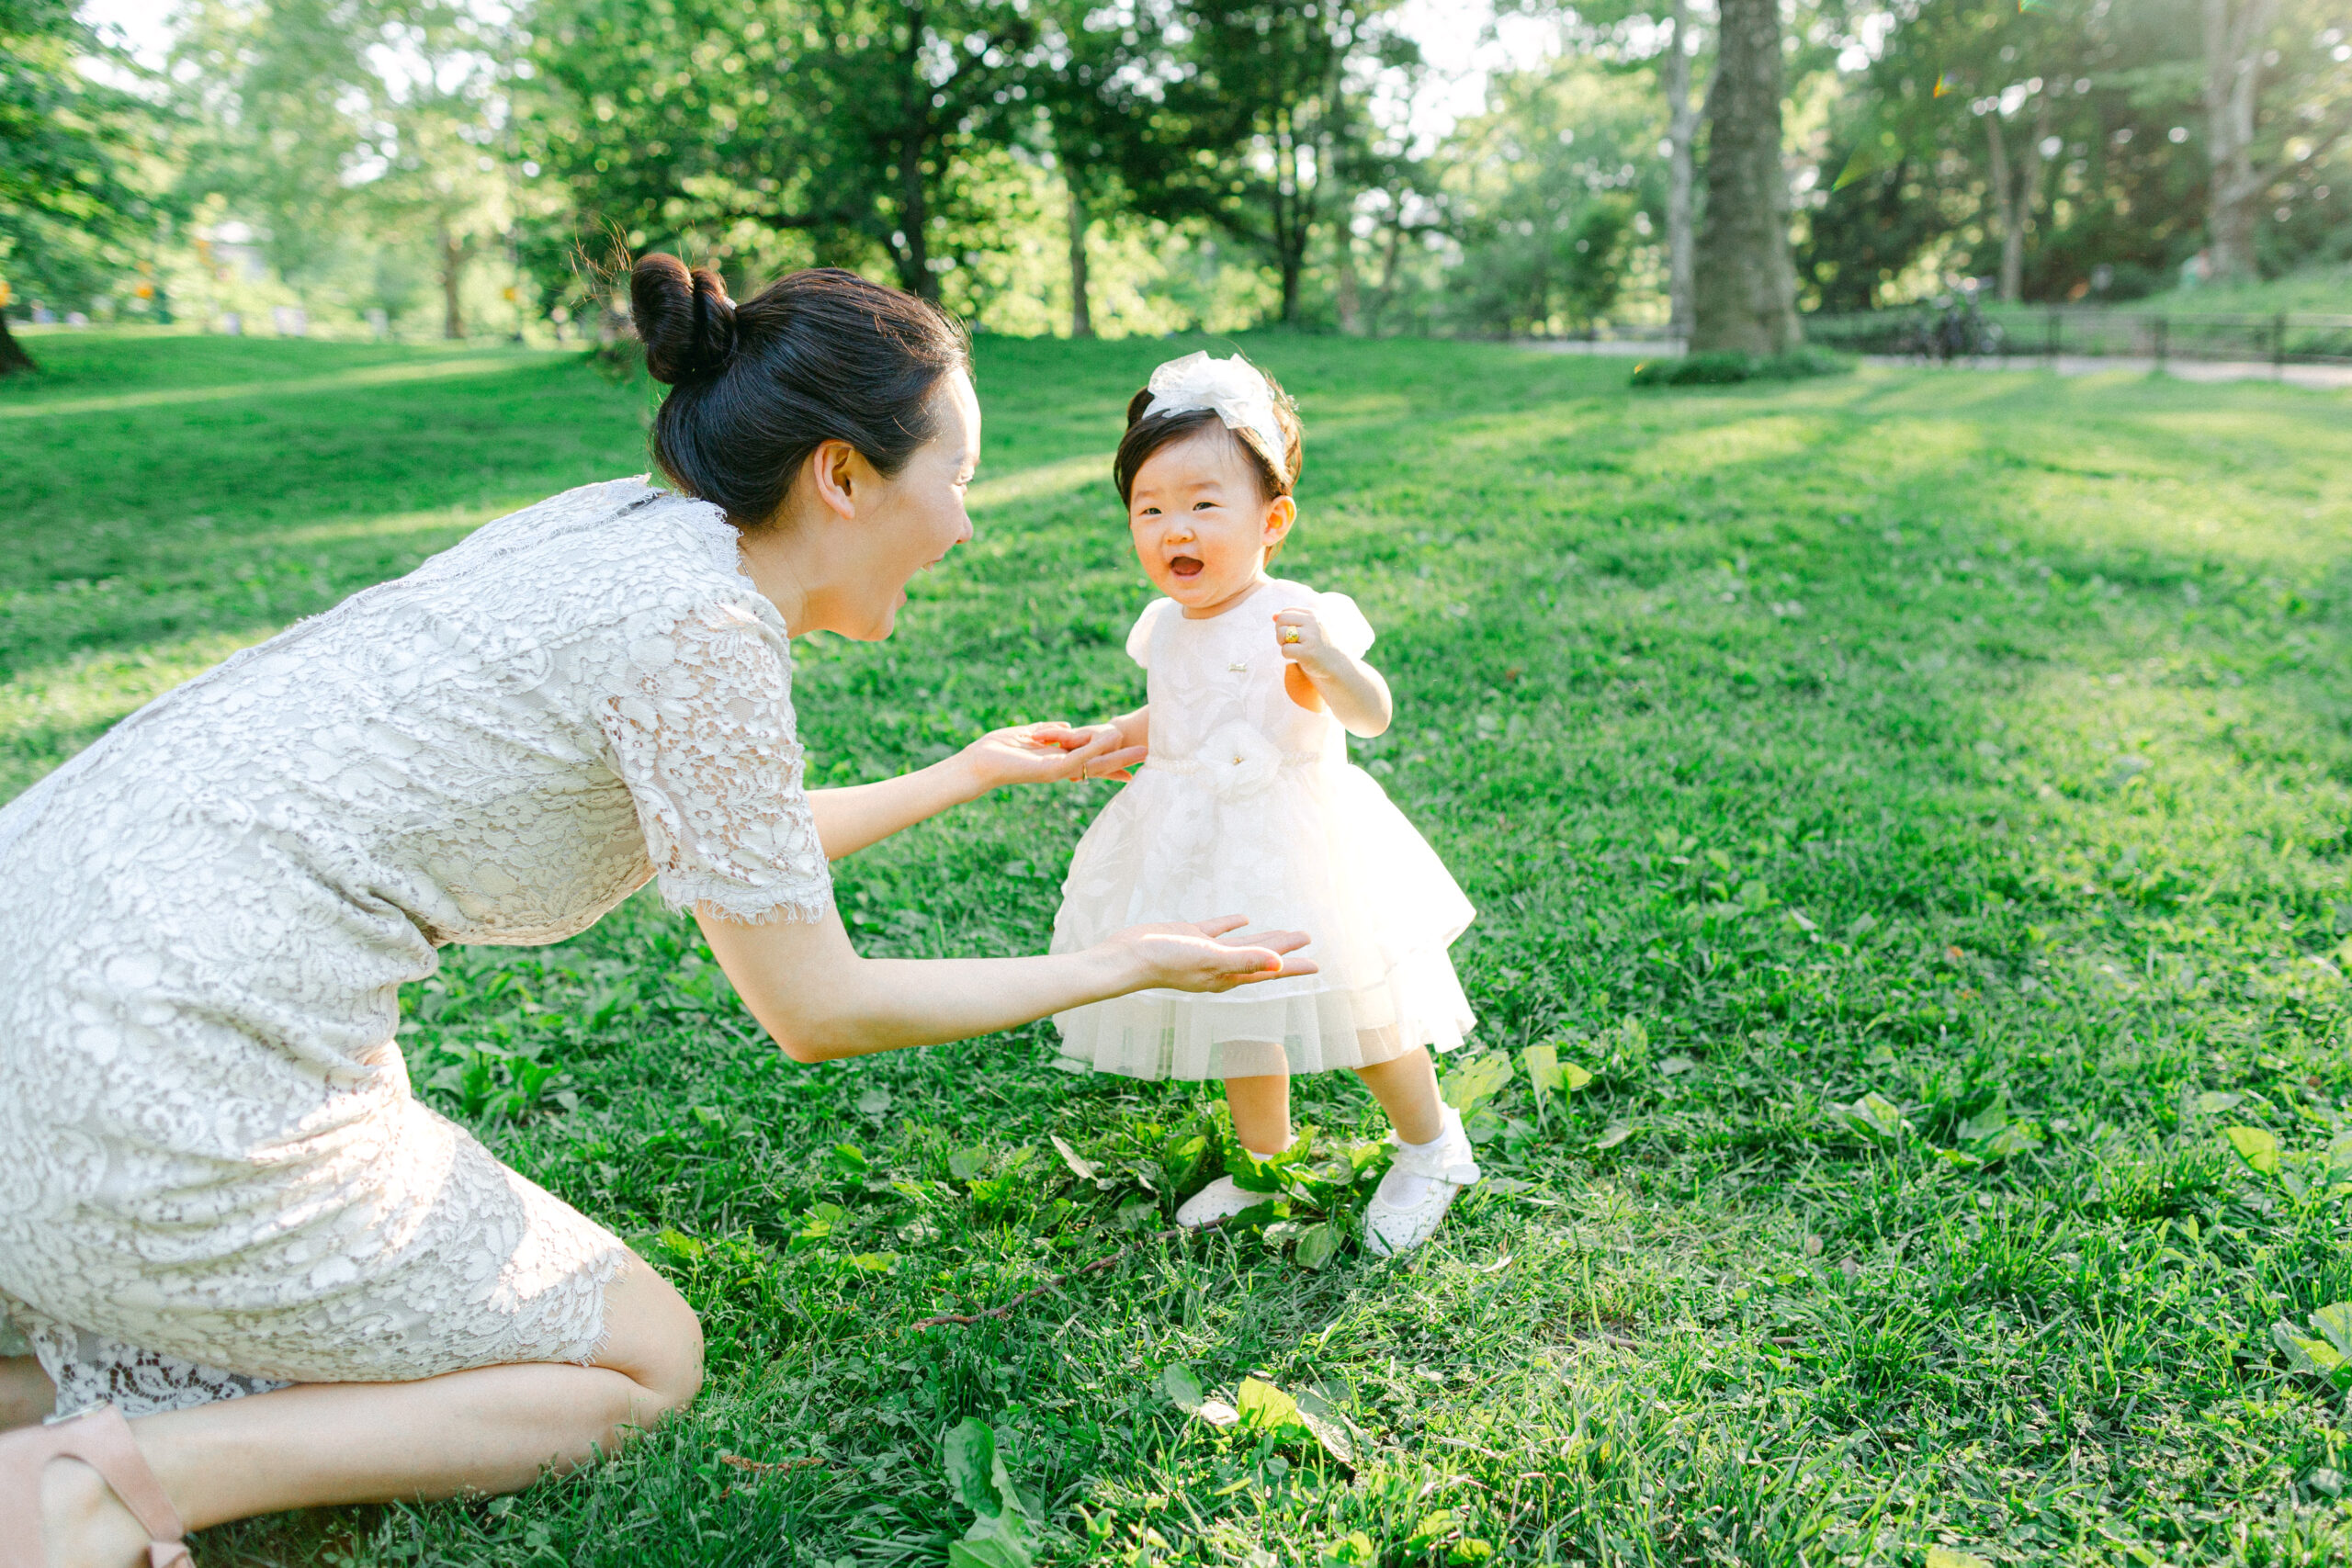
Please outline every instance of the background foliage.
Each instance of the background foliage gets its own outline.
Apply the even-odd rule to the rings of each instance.
[[[809,263],[849,265],[940,299],[989,330],[1010,333],[1228,331],[1261,322],[1355,333],[1546,333],[1664,321],[1666,6],[1521,0],[1470,11],[1377,0],[181,0],[152,71],[103,43],[58,0],[10,0],[8,179],[0,179],[0,265],[13,313],[219,322],[300,305],[312,332],[609,336],[619,325],[594,262],[622,248],[673,247],[721,265],[740,288]],[[2254,261],[2264,276],[2351,262],[2352,35],[2324,0],[1932,0],[1897,6],[1802,0],[1792,22],[1785,164],[1805,305],[1838,311],[1926,297],[1973,277],[2011,299],[2127,300],[2197,280],[2210,247],[2216,135],[2203,15],[2216,6],[2248,28]],[[1423,39],[1486,28],[1470,99],[1424,59]],[[1691,13],[1698,89],[1712,68],[1710,15]],[[102,151],[59,174],[61,146]]]

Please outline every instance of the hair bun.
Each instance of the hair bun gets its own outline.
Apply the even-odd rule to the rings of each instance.
[[[736,309],[719,275],[707,268],[689,269],[676,256],[657,253],[641,257],[632,268],[630,288],[633,319],[645,348],[649,371],[656,379],[671,385],[723,368],[737,342]]]

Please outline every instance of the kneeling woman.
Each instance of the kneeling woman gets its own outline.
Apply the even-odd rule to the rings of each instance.
[[[991,734],[932,769],[858,788],[807,792],[789,693],[789,637],[820,628],[864,640],[888,637],[908,581],[970,536],[963,501],[981,429],[961,334],[931,307],[839,271],[802,272],[736,307],[714,276],[657,255],[638,265],[632,290],[651,369],[674,387],[654,424],[654,452],[673,491],[629,479],[575,490],[482,527],[457,547],[243,653],[143,709],[0,813],[0,1568],[173,1563],[183,1529],[290,1507],[514,1489],[589,1456],[692,1399],[702,1377],[700,1331],[682,1298],[609,1233],[513,1171],[413,1097],[396,1040],[398,987],[432,974],[446,942],[544,943],[577,933],[650,878],[687,908],[756,1018],[796,1060],[813,1061],[972,1036],[1148,987],[1209,991],[1305,969],[1297,932],[1239,947],[1217,940],[1239,921],[1128,930],[1081,953],[999,960],[900,962],[861,959],[831,905],[828,863],[997,785],[1107,773],[1140,760],[1113,732],[1039,726]]]

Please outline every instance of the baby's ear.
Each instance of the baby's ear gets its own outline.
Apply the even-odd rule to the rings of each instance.
[[[1274,497],[1268,506],[1264,524],[1269,546],[1279,545],[1286,536],[1296,519],[1296,507],[1294,500],[1289,494]]]

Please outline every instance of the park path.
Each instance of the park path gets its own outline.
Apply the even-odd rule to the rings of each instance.
[[[2315,389],[2352,389],[2352,365],[2290,363],[2279,367],[2266,361],[2208,361],[2173,357],[2161,362],[2146,356],[2058,355],[2053,365],[2051,356],[2018,355],[2006,357],[1972,357],[1944,362],[1944,367],[1990,371],[2049,371],[2069,377],[2119,372],[2146,374],[2158,370],[2183,381],[2215,382],[2260,379]],[[1679,355],[1685,350],[1681,340],[1613,340],[1520,339],[1518,345],[1536,352],[1614,356]],[[1905,355],[1863,355],[1866,364],[1919,367],[1923,361]]]

